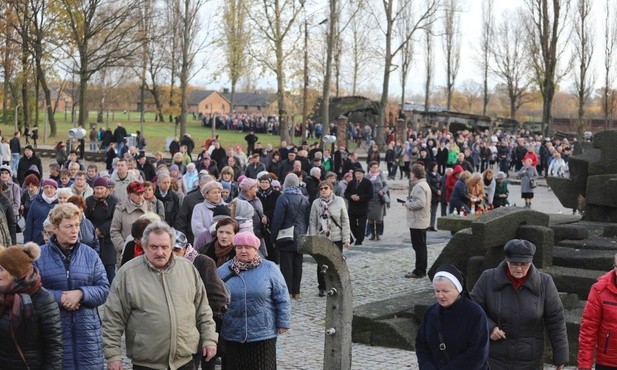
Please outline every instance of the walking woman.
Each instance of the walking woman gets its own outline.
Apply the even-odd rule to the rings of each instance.
[[[232,241],[237,255],[218,269],[219,276],[227,286],[231,294],[231,301],[228,309],[223,317],[220,334],[225,342],[226,353],[223,370],[276,370],[276,346],[277,336],[288,331],[291,324],[291,307],[286,285],[280,270],[273,262],[262,259],[257,251],[260,245],[259,239],[250,232],[239,232]]]
[[[342,254],[343,248],[349,248],[350,244],[350,237],[351,233],[349,219],[344,199],[334,194],[332,185],[326,181],[322,181],[319,185],[319,197],[312,203],[309,221],[309,228],[308,235],[314,235],[323,236],[327,238],[335,244]],[[319,263],[317,266],[318,294],[320,297],[324,297],[326,292],[325,280],[320,271],[322,267]]]
[[[307,197],[303,195],[299,185],[300,181],[297,175],[290,173],[285,178],[283,191],[277,200],[271,230],[271,239],[280,252],[280,268],[286,282],[289,293],[293,298],[300,298],[300,287],[302,275],[302,254],[298,252],[298,242],[299,236],[306,234],[308,228],[309,214],[311,206]]]
[[[531,208],[531,203],[534,196],[535,181],[537,180],[538,176],[537,170],[532,164],[532,158],[528,158],[523,161],[524,165],[518,173],[517,176],[521,181],[521,196],[525,203],[525,208]]]
[[[15,246],[8,248],[0,247],[0,360],[3,369],[62,369],[63,344],[60,312],[52,294],[42,287],[40,274],[38,269],[31,264],[40,257],[40,247],[34,243],[28,243],[21,247]]]
[[[375,161],[369,162],[369,170],[367,174],[367,178],[373,184],[373,196],[368,205],[367,226],[368,232],[371,236],[368,240],[380,240],[380,237],[383,233],[383,221],[386,210],[386,199],[388,190],[388,186],[385,178],[379,168],[379,164]]]

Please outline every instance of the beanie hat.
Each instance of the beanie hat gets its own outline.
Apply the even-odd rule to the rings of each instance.
[[[244,192],[245,192],[250,189],[257,185],[257,181],[254,179],[250,178],[246,177],[248,178],[243,179],[241,183],[239,185],[241,191]]]
[[[210,190],[217,189],[222,190],[222,186],[219,182],[215,181],[210,181],[204,185],[202,190],[202,194],[207,194]]]
[[[269,172],[267,171],[261,171],[256,175],[256,179],[262,180],[262,177],[267,176],[269,177]]]
[[[244,231],[245,232],[240,232],[235,235],[233,239],[233,243],[234,247],[239,246],[247,246],[252,247],[258,250],[260,246],[260,241],[252,232]]]
[[[50,178],[46,178],[48,179],[44,179],[41,184],[41,187],[50,186],[52,186],[57,189],[58,187],[58,185],[56,181]]]
[[[172,164],[169,168],[170,171],[176,170],[174,171],[179,171],[179,168],[177,164]]]
[[[273,180],[271,185],[272,185],[273,188],[280,188],[281,186],[280,182],[277,180]]]
[[[175,233],[175,240],[173,246],[174,249],[182,249],[186,248],[190,245],[187,238],[185,234],[180,231],[181,230],[174,229]]]
[[[99,177],[95,179],[93,183],[93,187],[107,187],[108,183],[107,179],[106,179],[102,177]]]
[[[437,277],[443,277],[447,279],[452,282],[458,292],[462,293],[464,289],[464,279],[462,274],[455,266],[448,264],[444,264],[439,267],[433,278],[433,282]]]
[[[293,173],[289,173],[285,178],[283,187],[286,189],[291,187],[298,186],[300,182],[298,176]]]
[[[239,177],[238,175],[237,182],[239,183],[243,181],[246,177],[245,175],[240,175]]]
[[[0,265],[13,276],[18,279],[25,277],[32,269],[32,263],[40,257],[40,248],[36,243],[30,242],[22,246],[13,246],[8,248],[0,247]]]
[[[130,182],[127,186],[126,191],[127,189],[127,194],[131,194],[133,193],[138,194],[142,194],[145,190],[144,185],[140,182],[136,181]]]
[[[231,190],[231,183],[229,182],[222,182],[221,184],[223,189],[226,190],[232,191]]]
[[[1,167],[0,165],[0,172],[3,171],[8,171],[11,176],[12,176],[12,172],[10,166],[6,165],[2,165]]]

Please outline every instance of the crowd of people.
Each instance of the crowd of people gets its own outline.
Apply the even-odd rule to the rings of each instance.
[[[142,147],[126,145],[124,132],[108,144],[105,169],[83,164],[74,150],[49,165],[46,176],[33,147],[26,146],[0,168],[0,232],[1,244],[16,245],[16,234],[22,232],[25,245],[0,250],[1,331],[19,352],[0,350],[7,362],[34,368],[43,362],[53,368],[121,369],[121,336],[126,337],[126,353],[135,368],[213,369],[217,357],[221,357],[224,369],[276,369],[276,338],[291,328],[291,300],[300,298],[303,266],[298,240],[302,234],[326,236],[338,250],[382,238],[386,213],[392,202],[388,184],[398,173],[409,178],[409,198],[400,201],[405,208],[417,265],[406,277],[417,278],[426,276],[426,231],[434,230],[438,205],[442,214],[473,212],[509,205],[507,179],[511,174],[528,182],[521,195],[530,208],[534,183],[539,173],[568,175],[563,163],[572,151],[567,141],[551,142],[535,136],[461,132],[455,135],[438,132],[424,136],[409,132],[409,141],[390,140],[384,159],[389,171],[382,172],[379,149],[371,142],[365,166],[359,160],[358,153],[342,147],[322,148],[317,143],[294,146],[283,141],[278,148],[261,144],[254,132],[249,130],[247,154],[240,145],[225,149],[216,136],[205,141],[198,153],[190,134],[170,145],[171,162],[160,152],[148,159]],[[525,340],[526,330],[535,333],[544,325],[548,328],[557,366],[563,364],[562,342],[552,339],[562,329],[551,281],[531,264],[535,247],[528,242],[516,241],[505,249],[506,261],[490,274],[485,273],[469,296],[452,266],[433,281],[439,306],[427,312],[424,323],[437,320],[437,332],[424,328],[418,334],[420,363],[435,361],[441,354],[432,346],[470,333],[471,327],[478,330],[473,338],[473,356],[457,358],[478,364],[477,368],[499,368],[504,354],[511,353],[508,340],[503,348],[496,344],[516,328],[519,342],[535,350],[515,360],[537,362],[541,339]],[[494,300],[495,282],[499,276],[503,296],[523,306],[535,298],[533,317],[545,317],[545,323],[522,327]],[[451,312],[447,322],[456,322],[463,312],[474,316],[456,331],[439,332],[443,310]],[[2,321],[35,320],[36,335],[27,338]],[[317,296],[327,295],[321,266],[317,266]],[[445,364],[467,348],[447,342],[453,352],[445,353]],[[30,317],[27,304],[38,307],[46,314]],[[548,309],[555,318],[555,324],[546,323]],[[529,288],[525,296],[515,293]],[[534,293],[538,289],[549,298]],[[22,301],[23,293],[32,297]]]

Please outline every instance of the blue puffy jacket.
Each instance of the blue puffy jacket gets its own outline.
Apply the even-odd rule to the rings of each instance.
[[[39,268],[43,285],[54,297],[60,308],[63,333],[64,352],[63,361],[63,369],[94,369],[99,370],[104,368],[104,360],[102,346],[101,320],[97,308],[105,302],[109,291],[109,285],[104,267],[97,253],[85,244],[77,243],[68,259],[62,252],[56,244],[56,238],[52,236],[48,244],[41,246],[41,256],[34,264]],[[61,298],[63,291],[78,289],[83,290],[83,297],[78,310],[70,312],[64,309],[61,304]]]
[[[278,333],[277,328],[290,328],[291,309],[287,286],[278,266],[272,262],[263,259],[259,266],[242,272],[237,276],[230,268],[233,263],[233,259],[219,267],[218,274],[228,287],[231,293],[231,301],[228,309],[223,318],[220,334],[225,340],[244,343],[266,340],[276,337]]]
[[[44,244],[44,239],[42,234],[43,228],[43,224],[50,211],[59,201],[55,200],[50,204],[43,199],[41,194],[38,194],[33,200],[27,215],[24,231],[23,233],[24,243],[32,241],[40,245]]]

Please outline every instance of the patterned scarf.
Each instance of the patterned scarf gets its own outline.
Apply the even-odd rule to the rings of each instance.
[[[249,262],[244,262],[240,261],[237,257],[234,257],[233,262],[230,266],[230,269],[237,275],[242,271],[250,270],[251,269],[257,267],[261,264],[261,258],[259,254],[258,254]]]
[[[233,243],[228,246],[223,246],[216,240],[214,246],[214,250],[216,257],[217,257],[216,262],[217,267],[219,267],[225,263],[229,258],[228,257],[231,252],[234,248]]]
[[[332,192],[329,197],[325,198],[320,198],[320,205],[318,217],[319,224],[318,235],[322,235],[329,238],[331,233],[331,223],[332,217],[330,212],[329,207],[332,203],[334,199],[334,195]]]
[[[192,262],[194,262],[195,259],[199,253],[193,247],[190,243],[189,243],[186,248],[185,254],[184,257]]]
[[[37,292],[42,285],[39,271],[36,267],[32,267],[31,271],[23,278],[14,280],[5,290],[0,296],[0,315],[4,314],[10,308],[10,314],[9,314],[11,326],[15,328],[19,327],[23,320],[34,316],[34,307],[31,299],[24,299],[24,296],[29,296]]]
[[[266,190],[264,190],[260,188],[258,191],[260,198],[266,198],[272,193],[273,189],[271,186]]]
[[[300,186],[292,186],[284,189],[283,192],[285,194],[295,194],[302,195],[302,190],[301,192]]]

